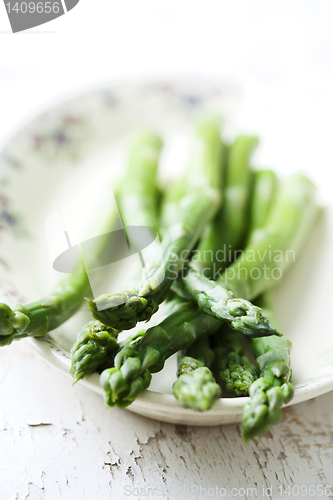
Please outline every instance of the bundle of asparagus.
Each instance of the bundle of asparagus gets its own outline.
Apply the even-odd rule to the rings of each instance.
[[[131,148],[126,174],[116,194],[125,231],[133,226],[154,228],[161,239],[162,260],[157,258],[144,267],[142,275],[131,288],[87,300],[94,319],[82,327],[71,350],[71,373],[75,382],[96,371],[101,373],[100,381],[105,393],[105,402],[110,406],[127,407],[149,386],[153,373],[161,371],[167,358],[178,352],[179,364],[177,379],[173,386],[174,395],[182,406],[199,411],[207,411],[227,391],[237,396],[250,396],[244,407],[242,430],[244,441],[265,432],[282,418],[281,407],[294,395],[291,382],[290,343],[279,330],[267,294],[280,280],[293,261],[285,257],[288,250],[297,255],[304,244],[318,212],[315,200],[316,190],[311,181],[302,174],[295,174],[280,182],[271,170],[254,171],[250,164],[252,152],[259,142],[257,137],[241,135],[230,145],[221,140],[221,119],[207,115],[196,123],[189,171],[185,177],[163,190],[162,199],[158,176],[158,166],[162,145],[161,137],[152,132],[140,132]],[[0,304],[0,345],[7,345],[26,336],[41,336],[58,327],[76,312],[90,292],[89,282],[85,272],[66,275],[49,296],[31,304],[10,308],[5,304]],[[119,331],[133,329],[139,322],[149,320],[165,302],[164,320],[119,342]],[[275,260],[272,270],[272,254],[282,257]]]

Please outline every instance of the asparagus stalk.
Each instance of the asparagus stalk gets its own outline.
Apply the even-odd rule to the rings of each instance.
[[[194,153],[191,159],[191,173],[195,172],[195,175],[189,176],[188,181],[191,186],[198,184],[202,186],[207,185],[216,187],[221,184],[222,178],[220,162],[221,163],[222,144],[220,136],[220,127],[219,120],[211,117],[206,117],[197,123],[194,144]],[[188,356],[181,361],[180,369],[181,374],[174,386],[174,391],[176,396],[183,405],[202,410],[208,409],[220,395],[220,387],[216,384],[212,374],[208,368],[205,368],[202,362]],[[178,200],[184,195],[184,181],[175,185],[175,189],[169,190],[164,199],[163,222],[164,226],[171,223],[176,213]],[[207,341],[203,341],[200,345],[205,348],[204,350],[206,354],[213,352],[208,348]],[[199,355],[198,348],[191,346],[189,351],[189,355],[194,356],[196,351]],[[193,371],[195,366],[199,370],[195,369],[195,373],[189,373],[189,370]],[[193,344],[195,345],[200,342],[201,339]]]
[[[199,262],[196,262],[196,267],[208,277],[215,278],[219,271],[226,267],[229,261],[228,255],[233,255],[236,249],[240,247],[245,232],[247,221],[247,214],[250,190],[251,174],[249,163],[253,152],[259,143],[259,139],[254,136],[240,135],[234,142],[226,154],[227,147],[224,151],[224,162],[227,158],[227,164],[223,192],[223,203],[221,209],[217,215],[208,233],[198,247],[199,253]],[[225,256],[221,259],[221,255]]]
[[[125,228],[132,225],[148,227],[158,229],[158,213],[157,209],[158,193],[157,177],[158,161],[162,146],[162,142],[159,136],[153,133],[145,131],[138,133],[131,146],[126,174],[119,188],[118,195],[119,208]],[[78,332],[76,340],[71,350],[71,372],[75,383],[81,378],[92,373],[105,363],[109,357],[118,349],[117,338],[119,331],[104,325],[98,321],[91,321]]]
[[[192,187],[197,186],[209,186],[217,189],[221,192],[223,184],[223,159],[225,151],[225,147],[221,139],[221,118],[213,115],[205,115],[198,120],[195,127],[194,137],[192,143],[192,151],[189,162],[189,173],[187,177],[187,184]]]
[[[118,195],[119,205],[120,211],[125,228],[129,226],[142,226],[152,228],[158,230],[159,221],[158,218],[158,204],[159,192],[157,182],[157,173],[159,160],[162,147],[162,140],[157,134],[147,131],[141,131],[135,138],[131,146],[130,150],[125,179],[120,187]]]
[[[138,321],[146,321],[157,311],[160,303],[164,300],[172,282],[186,263],[191,251],[209,222],[213,217],[220,203],[220,197],[215,189],[208,189],[215,185],[220,174],[220,155],[221,145],[219,120],[214,117],[205,117],[196,124],[195,143],[195,154],[191,161],[191,174],[180,182],[165,196],[161,218],[161,225],[163,230],[162,247],[164,262],[159,265],[155,263],[150,270],[146,271],[141,282],[137,287],[110,295],[102,295],[93,301],[89,301],[89,305],[94,317],[108,325],[118,329],[129,329],[135,326]],[[123,218],[130,222],[132,216],[132,208],[130,204],[122,210]],[[156,210],[152,210],[156,215]]]
[[[219,319],[228,321],[233,329],[254,337],[272,334],[277,334],[276,330],[263,315],[260,309],[248,302],[275,285],[292,263],[297,253],[301,249],[318,213],[318,208],[315,201],[316,188],[310,180],[301,174],[295,174],[284,182],[280,189],[264,227],[260,230],[253,231],[243,254],[214,282],[202,277],[196,269],[190,269],[186,276],[181,279],[178,291],[188,298],[192,297],[202,311]],[[287,251],[292,252],[293,258],[288,257]],[[243,297],[242,299],[232,297]]]
[[[17,304],[11,308],[6,304],[0,302],[0,346],[9,345],[12,341],[21,339],[30,336],[38,337],[43,336],[48,332],[57,328],[70,318],[81,306],[85,297],[91,295],[91,290],[88,277],[84,268],[84,263],[76,262],[73,267],[73,272],[64,275],[49,294],[39,300],[26,305]],[[108,215],[105,227],[106,234],[111,230],[115,220],[119,215],[117,209]],[[95,255],[99,256],[104,249],[105,239],[99,239],[100,242],[94,250]]]
[[[217,184],[217,178],[220,173],[220,157],[221,142],[219,130],[219,121],[214,118],[210,117],[199,121],[196,128],[195,145],[195,155],[192,159],[191,164],[194,168],[196,175],[189,177],[188,181],[191,187],[198,185],[208,185],[213,186]],[[184,180],[177,183],[174,188],[169,190],[164,198],[164,204],[162,214],[162,227],[167,227],[172,224],[177,216],[177,211],[179,202],[186,192],[186,184]],[[150,381],[149,373],[147,372],[139,385],[142,391]],[[129,349],[126,345],[127,352],[134,353],[133,348]],[[215,392],[220,390],[218,386]],[[126,351],[122,350],[123,354]]]
[[[76,340],[72,347],[70,352],[71,356],[71,367],[70,372],[74,379],[74,384],[82,378],[95,372],[100,366],[104,364],[107,360],[118,348],[117,338],[120,331],[104,325],[98,321],[91,321],[80,329],[77,335]]]
[[[215,283],[202,276],[202,267],[205,262],[206,246],[210,253],[211,236],[219,238],[214,241],[217,245],[222,233],[228,237],[232,234],[232,242],[238,242],[243,232],[244,224],[244,213],[247,203],[250,174],[249,161],[252,152],[258,141],[257,137],[239,136],[231,149],[229,165],[227,171],[227,182],[225,191],[230,195],[223,203],[222,208],[215,217],[209,229],[208,233],[199,243],[196,253],[200,255],[200,265],[197,260],[185,281],[185,289],[178,288],[178,292],[184,295],[187,299],[196,298],[195,294],[198,289],[205,294],[205,303],[202,299],[202,292],[198,299],[199,307],[208,314],[212,314],[212,307],[216,318],[230,322],[235,329],[247,335],[267,335],[276,334],[275,330],[262,315],[259,308],[244,300],[235,300],[230,291],[216,288]],[[192,162],[194,166],[194,180],[200,180],[201,184],[215,185],[222,189],[223,181],[223,165],[225,150],[220,137],[219,122],[210,117],[197,123],[195,147],[199,152],[197,160]],[[192,280],[190,293],[186,288],[187,283]],[[220,304],[216,305],[215,296],[219,296]],[[231,217],[225,217],[229,212],[233,212]],[[233,197],[229,193],[234,193]],[[219,314],[221,309],[223,313]]]
[[[222,142],[220,132],[222,119],[217,116],[211,115],[204,115],[199,118],[195,125],[194,136],[192,140],[188,169],[184,178],[173,183],[170,188],[165,190],[162,203],[161,224],[162,228],[167,228],[175,223],[174,221],[177,216],[178,206],[180,201],[190,189],[206,186],[222,191],[223,179],[223,161],[225,147]],[[200,240],[198,247],[202,244]]]
[[[213,335],[212,340],[214,348],[216,369],[220,378],[224,383],[227,390],[232,393],[238,396],[247,396],[251,385],[258,377],[258,372],[255,366],[251,362],[245,352],[239,334],[231,329],[225,324],[222,330]]]
[[[190,357],[184,357],[182,363],[182,370],[177,380],[173,385],[173,392],[181,406],[197,411],[208,411],[213,405],[221,396],[221,387],[216,382],[211,370],[207,367],[198,363],[198,361]]]
[[[284,336],[279,337],[274,336],[264,339],[252,339],[251,342],[253,350],[257,358],[256,360],[258,368],[260,372],[260,376],[251,386],[249,392],[250,400],[244,405],[242,423],[242,435],[245,442],[256,436],[263,434],[269,430],[271,426],[279,423],[283,417],[281,407],[292,399],[294,392],[291,380],[292,372],[290,362],[290,354],[291,342]],[[265,313],[270,319],[273,324],[276,324],[276,319],[273,312],[268,294],[267,292],[259,301],[264,308]]]
[[[0,346],[9,345],[12,341],[31,336],[37,337],[42,336],[61,325],[75,313],[80,307],[83,301],[84,297],[90,293],[90,286],[86,273],[74,273],[67,275],[58,283],[49,296],[44,297],[38,301],[29,304],[25,306],[18,304],[11,309],[7,304],[0,303]]]
[[[229,324],[232,329],[251,337],[259,337],[279,334],[264,315],[259,307],[244,299],[240,298],[234,298],[233,293],[226,288],[220,285],[218,281],[212,281],[205,277],[196,268],[190,268],[185,277],[181,279],[174,289],[182,296],[197,303],[198,307],[202,312]]]
[[[105,400],[108,406],[126,407],[133,402],[138,395],[149,386],[151,379],[151,374],[161,370],[164,365],[166,359],[179,350],[186,349],[200,336],[215,332],[220,326],[219,321],[207,315],[202,314],[192,302],[183,302],[178,298],[169,303],[173,312],[159,324],[148,329],[141,339],[119,350],[115,357],[114,367],[104,370],[101,375],[100,381],[102,387],[105,391]]]
[[[290,344],[284,336],[279,338],[273,336],[260,342],[252,340],[252,347],[257,358],[257,365],[260,370],[260,377],[251,386],[249,391],[251,400],[244,406],[242,428],[242,432],[245,442],[256,435],[263,433],[272,425],[279,422],[282,418],[281,405],[291,399],[293,392],[293,388],[291,384],[291,373],[289,353]],[[255,236],[255,231],[260,231],[274,206],[274,199],[277,183],[274,173],[269,171],[260,171],[255,174],[251,215],[251,231]],[[265,312],[271,319],[273,324],[277,324],[276,319],[273,314],[270,298],[268,292],[262,296],[261,303],[265,308]]]
[[[160,216],[161,228],[163,232],[173,225],[178,213],[179,208],[179,204],[182,198],[187,195],[188,189],[188,182],[186,177],[168,184],[164,190],[161,202],[161,214]]]
[[[270,169],[262,169],[258,170],[254,170],[252,174],[252,190],[250,204],[250,220],[247,241],[254,237],[253,235],[255,231],[264,227],[268,217],[268,215],[275,200],[278,190],[279,182],[275,173]]]
[[[181,352],[178,368],[178,376],[176,381],[173,385],[173,392],[176,398],[183,407],[192,409],[198,411],[205,411],[212,407],[213,405],[221,395],[221,388],[216,382],[210,367],[214,360],[214,351],[210,348],[208,337],[205,335],[192,344],[185,352]]]
[[[258,373],[256,368],[250,361],[246,355],[239,335],[234,331],[232,331],[227,325],[222,328],[222,332],[215,334],[212,338],[214,345],[214,350],[216,357],[216,366],[222,380],[223,380],[228,391],[239,396],[244,396],[248,395],[250,386],[258,377]],[[250,226],[249,233],[250,239],[255,231],[263,227],[275,198],[277,183],[277,178],[274,172],[270,170],[253,171],[253,176],[252,195],[250,203]]]
[[[307,177],[297,172],[285,180],[280,187],[266,222],[262,228],[253,232],[248,244],[243,253],[223,274],[217,281],[220,285],[224,286],[233,292],[235,296],[241,296],[249,301],[275,286],[289,268],[302,248],[318,214],[319,210],[316,200],[316,187]]]
[[[134,401],[135,397],[150,384],[150,373],[162,369],[165,359],[178,350],[190,346],[197,338],[206,333],[214,333],[219,327],[219,321],[214,317],[197,310],[194,303],[187,302],[177,306],[177,310],[164,320],[161,324],[149,329],[140,341],[137,346],[133,346],[131,351],[119,351],[115,358],[115,366],[103,372],[101,376],[101,383],[106,393],[106,402],[111,406],[116,405],[123,407]],[[302,176],[294,176],[289,182],[285,183],[285,188],[274,205],[273,214],[269,218],[270,223],[263,233],[266,238],[274,221],[278,230],[277,234],[283,239],[284,249],[291,245],[297,248],[302,244],[317,212],[314,200],[315,189],[312,183],[306,178]],[[289,239],[285,238],[282,229],[283,224],[287,225]],[[289,224],[288,216],[294,223]]]
[[[191,159],[191,174],[188,179],[189,183],[197,182],[201,185],[207,185],[218,189],[222,195],[222,201],[221,206],[211,223],[207,227],[202,236],[195,251],[196,259],[196,268],[201,269],[208,265],[207,269],[213,266],[214,260],[212,256],[213,251],[210,246],[212,237],[221,227],[221,215],[225,202],[224,197],[225,191],[224,187],[225,179],[225,171],[228,148],[221,138],[220,125],[220,120],[210,117],[206,117],[206,119],[199,121],[196,128],[196,134],[193,143],[194,156]]]
[[[202,232],[214,215],[220,203],[220,198],[217,192],[210,188],[200,189],[196,188],[182,199],[179,205],[179,210],[173,226],[165,233],[161,245],[164,262],[152,264],[137,287],[114,294],[108,295],[102,295],[94,300],[88,300],[89,307],[94,317],[103,323],[114,328],[126,330],[134,327],[138,321],[148,321],[157,310],[160,304],[165,298],[172,283],[177,277],[183,266],[187,262],[187,257],[199,238]]]

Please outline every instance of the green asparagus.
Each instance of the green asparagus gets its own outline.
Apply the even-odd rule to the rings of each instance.
[[[173,309],[172,313],[159,324],[148,329],[141,339],[134,343],[119,350],[115,357],[114,367],[104,370],[101,375],[101,385],[105,392],[105,401],[110,406],[126,407],[133,402],[138,395],[149,386],[151,379],[151,374],[161,370],[164,365],[166,359],[179,350],[186,349],[198,338],[202,335],[215,332],[220,326],[220,322],[213,318],[200,312],[192,302],[182,302],[178,297],[169,304]]]
[[[258,373],[256,368],[250,361],[246,355],[239,335],[235,332],[224,326],[221,333],[219,332],[212,337],[215,348],[217,370],[225,384],[228,391],[237,395],[244,396],[248,395],[249,387],[258,377]],[[247,239],[251,238],[256,230],[261,229],[264,225],[269,213],[271,207],[274,202],[278,181],[274,172],[270,170],[258,170],[253,172],[252,195],[250,203],[250,221],[248,235]]]
[[[221,388],[216,382],[211,370],[206,366],[198,364],[197,360],[189,357],[184,357],[183,360],[184,367],[188,369],[189,365],[194,370],[190,371],[182,371],[176,382],[173,385],[173,390],[174,394],[181,406],[197,411],[208,411],[221,396]]]
[[[218,116],[210,115],[203,115],[197,120],[195,125],[194,136],[192,140],[191,147],[192,147],[189,160],[188,169],[184,177],[180,180],[175,181],[164,190],[161,214],[161,224],[162,228],[167,228],[173,224],[176,217],[180,200],[185,196],[189,189],[205,186],[215,188],[222,194],[224,145],[221,140],[220,130],[222,120]],[[198,247],[202,244],[200,240]]]
[[[258,141],[257,137],[239,136],[231,149],[230,160],[227,170],[227,184],[225,190],[230,196],[223,202],[222,207],[215,217],[211,225],[208,229],[208,235],[203,236],[195,252],[200,256],[200,263],[197,259],[184,281],[184,286],[180,284],[175,286],[179,294],[188,299],[195,299],[203,311],[231,324],[235,328],[247,335],[267,335],[276,334],[276,332],[262,315],[260,309],[249,302],[241,299],[236,300],[228,290],[216,287],[215,282],[209,280],[201,274],[205,271],[202,267],[205,263],[206,247],[212,244],[211,239],[212,235],[217,235],[220,239],[222,234],[231,238],[232,244],[239,241],[244,227],[244,213],[247,203],[250,174],[249,165],[249,157]],[[225,150],[220,137],[219,122],[210,118],[202,121],[197,125],[196,138],[199,144],[201,153],[197,161],[193,161],[194,179],[200,178],[202,185],[217,185],[221,190],[223,183],[223,165]],[[225,217],[232,210],[232,217]],[[237,211],[235,206],[231,209],[232,203],[237,204]],[[229,193],[234,193],[233,197]]]
[[[269,212],[275,201],[279,185],[279,181],[274,171],[267,169],[253,170],[252,177],[252,188],[250,204],[250,214],[249,229],[247,239],[248,243],[254,236],[254,232],[263,228],[267,220]]]
[[[253,350],[257,358],[257,365],[261,376],[251,385],[249,392],[250,400],[244,405],[242,423],[242,435],[245,442],[256,436],[263,434],[269,430],[271,426],[280,422],[283,417],[281,407],[292,399],[294,392],[291,380],[292,372],[290,362],[290,354],[291,342],[284,336],[279,337],[274,336],[264,339],[252,339],[251,342]],[[276,319],[272,310],[267,292],[259,301],[264,308],[265,313],[276,325]]]
[[[107,295],[102,295],[94,300],[88,300],[89,307],[94,317],[106,325],[119,329],[125,330],[133,328],[139,321],[148,321],[158,308],[165,298],[173,280],[175,280],[187,260],[187,256],[196,243],[206,225],[213,217],[220,203],[218,192],[210,188],[201,189],[197,188],[193,190],[182,199],[179,205],[179,210],[173,226],[165,233],[161,244],[163,259],[163,263],[154,263],[145,271],[143,279],[138,286],[115,294]]]
[[[82,254],[73,264],[73,272],[64,275],[49,294],[39,300],[26,305],[17,304],[11,308],[6,304],[0,302],[0,346],[8,345],[14,340],[19,340],[29,336],[38,337],[43,336],[48,332],[55,329],[61,325],[79,310],[84,300],[84,298],[91,295],[91,289],[88,277],[85,271],[85,263]],[[104,225],[106,235],[113,227],[116,220],[119,216],[116,208],[99,224]],[[105,247],[106,239],[100,238],[94,249],[94,257],[100,256]],[[91,221],[95,220],[92,214]]]
[[[180,281],[177,290],[186,297],[194,300],[202,311],[222,320],[229,321],[232,328],[251,336],[260,336],[278,333],[257,307],[252,305],[249,301],[274,286],[293,262],[297,252],[301,249],[318,213],[318,208],[315,201],[316,189],[312,182],[301,174],[294,174],[282,184],[264,227],[253,232],[243,254],[214,282],[202,277],[198,271],[192,268]],[[289,259],[288,252],[292,253],[293,259]],[[272,269],[272,259],[274,265]]]
[[[120,211],[125,229],[129,226],[141,226],[148,227],[158,230],[158,223],[157,202],[158,196],[157,173],[159,156],[163,142],[156,134],[149,132],[140,132],[135,138],[130,149],[129,159],[125,176],[118,189],[118,200]],[[91,321],[79,331],[75,342],[71,350],[71,373],[75,382],[87,375],[94,372],[107,361],[108,357],[118,349],[117,339],[119,331],[104,325],[98,321]]]
[[[231,329],[225,324],[220,331],[213,335],[211,341],[213,342],[216,361],[216,369],[219,376],[224,383],[227,390],[239,396],[247,396],[251,385],[258,377],[258,372],[255,366],[251,362],[245,352],[239,334]]]
[[[153,132],[143,131],[136,136],[131,146],[125,178],[120,186],[118,195],[119,207],[122,219],[125,229],[129,226],[142,226],[151,228],[158,230],[159,226],[158,213],[158,200],[159,194],[157,182],[157,174],[159,159],[162,148],[162,141],[160,137]]]
[[[250,387],[250,401],[244,405],[242,431],[245,443],[251,438],[267,431],[273,423],[278,423],[282,418],[281,405],[292,398],[293,390],[291,383],[291,373],[289,353],[290,349],[290,344],[284,336],[279,338],[274,336],[261,342],[252,339],[252,346],[254,353],[257,357],[257,364],[261,376]],[[272,208],[274,211],[274,198],[276,194],[276,179],[274,173],[269,171],[260,171],[255,174],[251,212],[251,230],[253,234],[265,226],[265,221],[269,218]],[[267,291],[261,298],[261,304],[265,307],[264,311],[271,319],[274,324],[278,324],[273,314],[270,296]]]
[[[260,308],[254,305],[247,300],[240,298],[234,298],[234,294],[226,288],[220,285],[218,281],[214,281],[210,280],[204,276],[195,268],[190,268],[185,277],[181,279],[174,289],[183,297],[195,301],[201,311],[214,317],[222,321],[228,322],[231,328],[244,334],[251,337],[258,337],[270,335],[280,335],[263,314]]]
[[[187,177],[187,184],[192,187],[199,186],[209,186],[217,189],[221,192],[223,184],[223,169],[224,145],[221,139],[221,124],[222,120],[218,116],[210,115],[205,115],[198,120],[195,127],[195,132],[192,144],[192,151],[189,160],[189,173]]]
[[[230,254],[233,261],[235,252],[241,245],[247,222],[247,215],[250,191],[251,173],[249,166],[250,159],[254,150],[260,141],[257,137],[244,135],[239,135],[228,151],[226,156],[226,147],[224,153],[227,160],[226,172],[223,191],[223,201],[221,209],[217,215],[213,224],[198,249],[198,260],[195,265],[203,273],[208,277],[213,278],[224,268],[228,265]]]
[[[74,383],[86,376],[95,372],[100,366],[104,364],[107,360],[118,348],[117,338],[120,331],[104,325],[96,320],[88,323],[81,328],[77,335],[76,340],[72,347],[70,352],[71,356],[71,367],[70,372],[74,379]]]
[[[221,138],[221,120],[210,116],[198,122],[196,128],[196,132],[193,144],[194,154],[190,157],[191,173],[187,179],[190,184],[198,183],[203,186],[206,185],[218,189],[222,196],[222,203],[214,218],[205,230],[195,250],[196,260],[196,268],[201,269],[207,266],[213,266],[211,243],[212,235],[221,229],[221,215],[224,204],[224,193],[225,171],[228,148]]]
[[[282,182],[266,222],[262,228],[253,232],[248,244],[245,248],[243,254],[233,263],[229,267],[216,282],[232,291],[236,295],[251,300],[276,285],[295,260],[296,256],[300,252],[319,213],[319,209],[316,200],[316,186],[305,176],[297,172]]]
[[[68,319],[80,308],[85,296],[90,293],[90,286],[86,273],[74,273],[67,275],[58,283],[49,296],[44,297],[39,301],[31,303],[25,306],[18,304],[12,309],[7,304],[0,304],[0,346],[8,345],[14,340],[18,340],[30,336],[38,337],[43,336],[48,332],[58,327]]]
[[[206,411],[214,404],[221,395],[221,388],[216,382],[210,367],[214,360],[214,352],[210,347],[207,335],[203,335],[196,341],[184,352],[180,351],[180,359],[178,367],[178,376],[176,381],[173,385],[173,392],[180,404],[184,407],[199,411]]]

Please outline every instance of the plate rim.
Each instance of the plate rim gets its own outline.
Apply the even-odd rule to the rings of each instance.
[[[199,412],[180,406],[175,397],[171,394],[163,393],[147,389],[137,397],[135,401],[125,409],[135,413],[162,421],[173,423],[198,426],[217,425],[240,422],[244,405],[249,401],[250,397],[220,398],[211,409],[205,412]],[[293,399],[282,408],[291,406],[325,394],[333,389],[333,375],[322,376],[308,382],[294,386],[295,390]],[[59,350],[69,363],[69,358],[60,349],[53,346],[43,338],[28,337],[27,341],[39,356],[50,365],[57,369],[71,379],[68,367],[64,361],[61,361],[61,357],[56,355],[54,351]],[[99,376],[97,373],[88,376],[78,381],[79,384],[86,387],[103,396],[104,392],[98,381]],[[168,414],[161,414],[160,418],[151,417],[152,415],[163,409],[168,410]],[[175,412],[174,418],[170,419],[169,412]],[[212,420],[211,424],[208,420]]]

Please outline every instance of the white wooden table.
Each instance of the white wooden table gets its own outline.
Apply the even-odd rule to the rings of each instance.
[[[101,397],[80,385],[72,387],[71,380],[41,360],[24,340],[0,351],[0,498],[5,500],[44,499],[81,500],[85,499],[112,500],[156,498],[170,499],[231,498],[333,498],[332,494],[319,487],[330,485],[333,494],[333,456],[332,449],[333,427],[333,397],[331,393],[284,410],[284,422],[263,437],[254,440],[246,447],[241,440],[239,425],[230,425],[211,428],[199,428],[165,424],[138,416],[124,410],[106,408]]]
[[[105,500],[142,499],[261,498],[333,498],[322,486],[333,485],[333,393],[284,410],[284,422],[263,437],[253,440],[247,447],[243,444],[238,425],[204,428],[186,427],[152,421],[123,410],[106,408],[102,398],[79,384],[73,388],[70,380],[39,358],[26,342],[0,349],[0,500]],[[323,193],[331,200],[331,166],[332,53],[332,2],[289,2],[284,12],[281,2],[211,2],[206,21],[203,2],[177,2],[177,9],[169,2],[131,2],[111,2],[101,0],[99,9],[92,11],[90,2],[83,2],[69,15],[54,21],[53,29],[59,33],[36,36],[8,36],[0,58],[0,141],[4,140],[33,114],[64,94],[117,78],[171,73],[210,74],[241,82],[244,88],[258,89],[262,113],[255,107],[248,122],[270,136],[273,130],[267,130],[265,112],[274,115],[278,129],[283,124],[285,144],[271,160],[278,164],[309,166],[323,175]],[[304,146],[304,137],[319,145],[312,157]],[[316,110],[316,120],[310,128],[306,118],[309,106]],[[281,101],[276,101],[278,83],[282,88]],[[8,31],[9,26],[2,24],[0,29]]]

